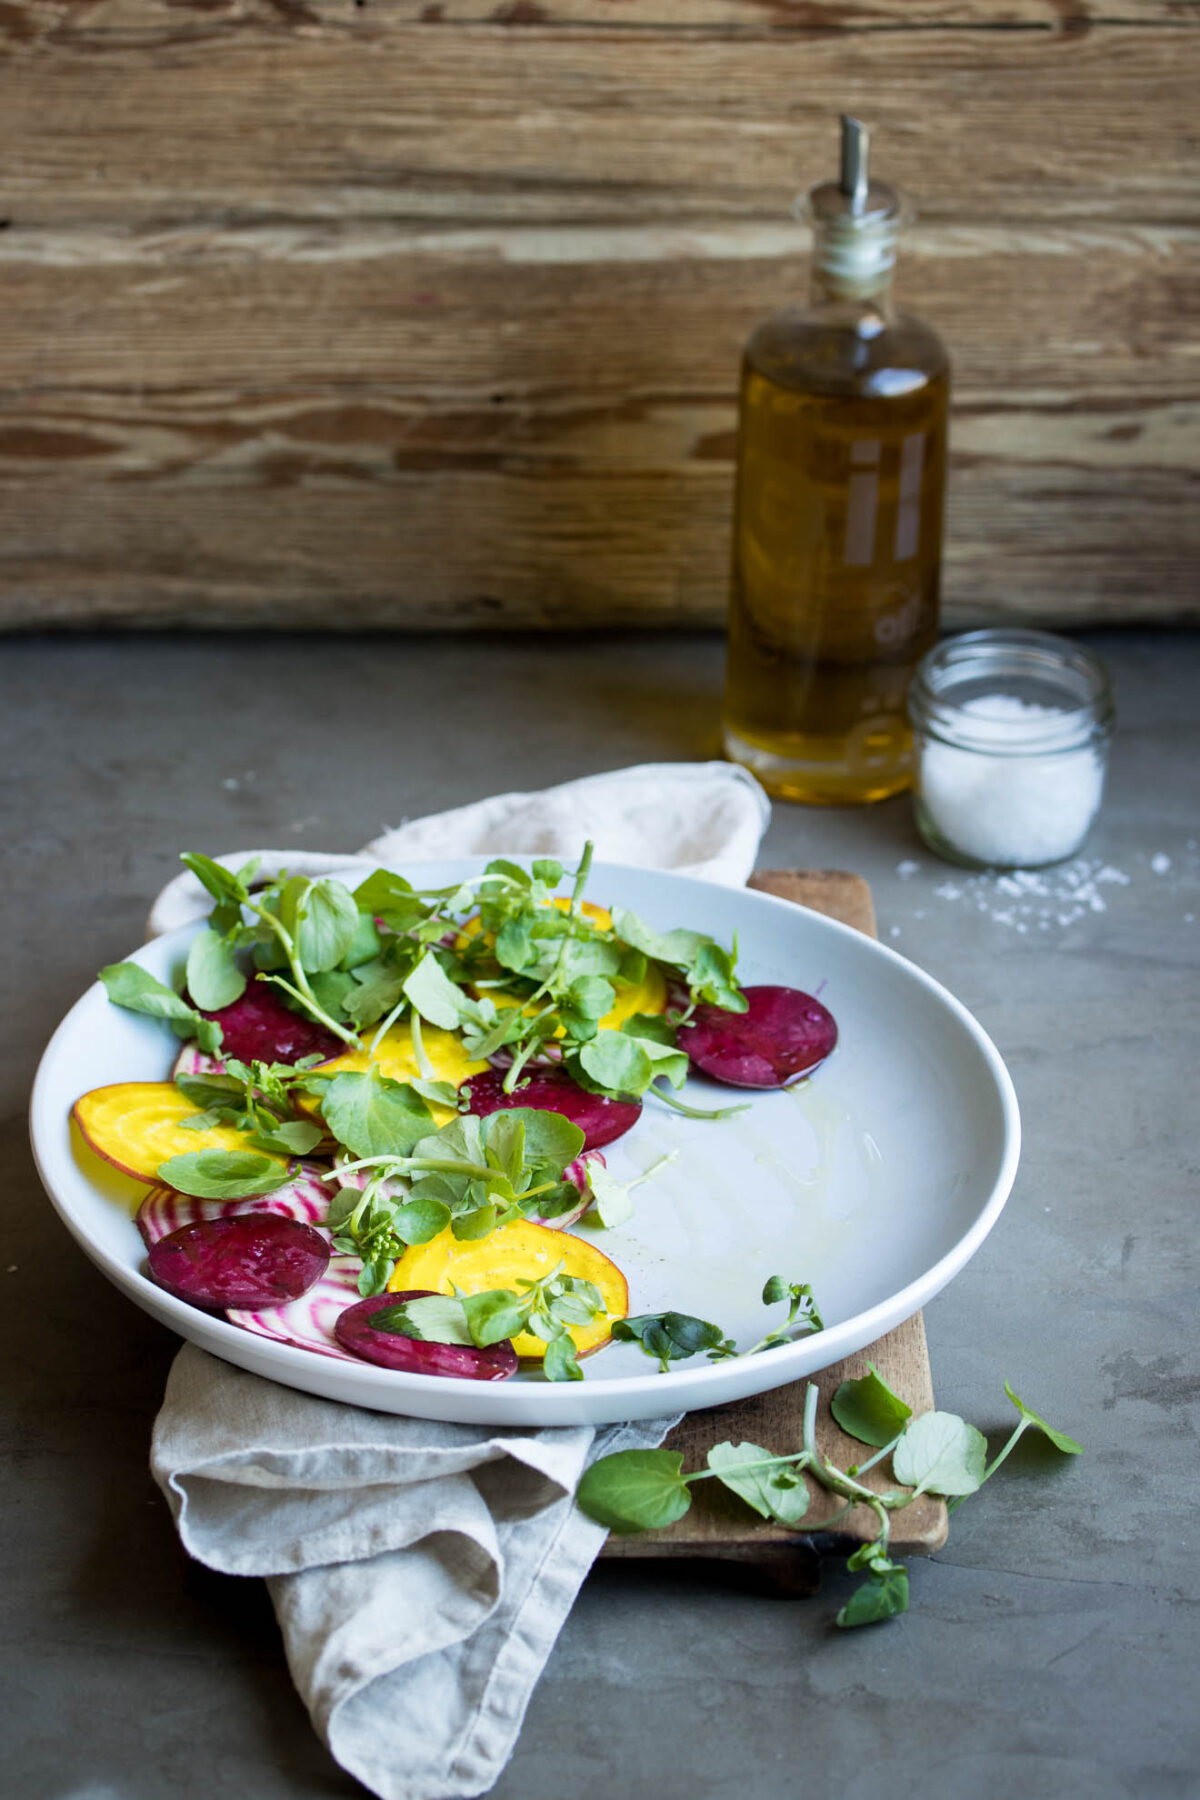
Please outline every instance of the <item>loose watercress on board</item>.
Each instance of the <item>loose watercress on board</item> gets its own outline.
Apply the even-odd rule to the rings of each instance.
[[[895,1617],[909,1609],[908,1571],[889,1557],[890,1515],[912,1504],[924,1491],[955,1496],[953,1506],[982,1485],[1007,1457],[1025,1430],[1038,1429],[1065,1455],[1081,1454],[1082,1446],[1025,1405],[1005,1382],[1005,1392],[1020,1414],[1019,1424],[989,1467],[983,1434],[954,1415],[932,1412],[915,1417],[872,1367],[867,1377],[841,1384],[831,1404],[835,1419],[848,1434],[877,1447],[888,1424],[899,1421],[899,1429],[862,1468],[842,1471],[817,1448],[815,1432],[819,1389],[811,1382],[806,1388],[801,1451],[780,1456],[752,1443],[714,1445],[707,1455],[707,1468],[684,1474],[681,1453],[665,1449],[618,1452],[597,1460],[585,1473],[576,1492],[577,1505],[591,1517],[620,1534],[661,1527],[683,1517],[691,1503],[691,1487],[714,1477],[762,1517],[793,1527],[806,1517],[810,1499],[804,1476],[843,1500],[843,1508],[814,1529],[826,1530],[856,1505],[870,1506],[878,1522],[877,1534],[848,1557],[847,1570],[865,1577],[835,1618],[838,1627],[851,1628]],[[909,1490],[878,1492],[856,1478],[890,1453],[894,1478]],[[774,1277],[766,1289],[777,1297]]]

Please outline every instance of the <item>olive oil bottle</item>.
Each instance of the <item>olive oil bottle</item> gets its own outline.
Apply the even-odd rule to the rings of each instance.
[[[911,738],[905,715],[905,691],[915,664],[934,641],[938,619],[949,375],[946,351],[930,327],[892,308],[891,279],[905,214],[895,190],[867,176],[868,134],[859,121],[843,116],[840,179],[812,189],[805,208],[813,236],[811,304],[784,309],[759,325],[746,345],[741,380],[724,734],[726,755],[747,767],[777,796],[815,803],[874,802],[911,784]]]

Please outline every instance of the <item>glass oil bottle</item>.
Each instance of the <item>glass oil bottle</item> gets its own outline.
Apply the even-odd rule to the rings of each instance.
[[[804,209],[814,234],[810,305],[784,309],[760,324],[746,346],[741,379],[733,555],[723,732],[726,755],[750,769],[775,796],[815,803],[873,802],[910,786],[912,753],[904,702],[909,676],[935,638],[938,619],[949,375],[946,351],[930,327],[893,309],[890,283],[905,214],[895,190],[867,176],[868,133],[859,121],[843,116],[840,179],[812,189]]]

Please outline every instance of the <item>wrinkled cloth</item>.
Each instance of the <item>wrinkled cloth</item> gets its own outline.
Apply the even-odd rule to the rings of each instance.
[[[246,1373],[187,1344],[175,1359],[152,1443],[152,1468],[188,1553],[217,1571],[266,1578],[284,1639],[289,1668],[315,1727],[337,1761],[383,1800],[456,1800],[488,1791],[512,1752],[529,1699],[564,1620],[607,1533],[574,1508],[572,1494],[588,1461],[613,1450],[659,1444],[674,1419],[605,1428],[491,1429],[402,1418],[319,1399]],[[600,859],[677,870],[740,886],[751,872],[770,806],[754,779],[724,764],[643,766],[564,785],[541,794],[511,794],[403,825],[373,841],[358,859],[273,850],[263,853],[263,873],[339,874],[360,866],[466,854],[537,853],[573,859],[592,836]],[[204,916],[212,901],[190,873],[169,884],[154,905],[148,936]],[[236,869],[252,852],[218,859]]]
[[[770,816],[770,804],[763,789],[747,771],[726,763],[698,764],[650,764],[588,777],[535,793],[511,793],[405,823],[376,837],[355,857],[324,855],[307,850],[266,850],[231,853],[216,859],[236,869],[256,854],[262,858],[261,874],[271,877],[285,867],[291,873],[312,875],[349,873],[367,863],[385,867],[404,861],[470,855],[519,853],[576,859],[590,837],[598,860],[673,871],[733,886],[745,885]],[[213,901],[199,881],[186,871],[163,888],[150,914],[147,935],[152,937],[207,915]]]
[[[511,1755],[531,1693],[606,1532],[573,1507],[573,1491],[591,1456],[660,1443],[673,1419],[609,1428],[484,1428],[401,1418],[311,1397],[245,1373],[188,1344],[176,1357],[153,1439],[151,1465],[188,1554],[224,1574],[266,1577],[283,1638],[290,1672],[317,1731],[337,1761],[383,1800],[451,1800],[487,1792]]]

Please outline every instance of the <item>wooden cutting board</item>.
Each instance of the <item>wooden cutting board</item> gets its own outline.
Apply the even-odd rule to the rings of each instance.
[[[707,1450],[716,1442],[750,1440],[781,1454],[799,1450],[805,1389],[811,1379],[820,1385],[817,1444],[842,1469],[871,1453],[842,1433],[829,1412],[829,1399],[843,1380],[865,1374],[869,1362],[918,1414],[934,1407],[933,1388],[922,1314],[917,1314],[864,1350],[838,1362],[816,1375],[734,1404],[687,1415],[665,1442],[684,1454],[686,1470],[704,1466]],[[857,1508],[838,1523],[835,1533],[822,1532],[821,1521],[839,1510],[840,1501],[810,1482],[810,1522],[802,1534],[762,1519],[714,1480],[695,1486],[690,1513],[665,1530],[628,1537],[610,1537],[601,1555],[607,1559],[703,1559],[742,1565],[794,1593],[815,1588],[819,1553],[851,1549],[875,1533],[876,1521],[868,1507]],[[825,914],[875,937],[876,925],[870,888],[860,877],[840,871],[769,871],[754,875],[749,885]],[[891,1545],[896,1556],[933,1553],[946,1541],[948,1522],[945,1501],[928,1495],[893,1516]],[[895,1488],[881,1464],[862,1479],[880,1491]]]

